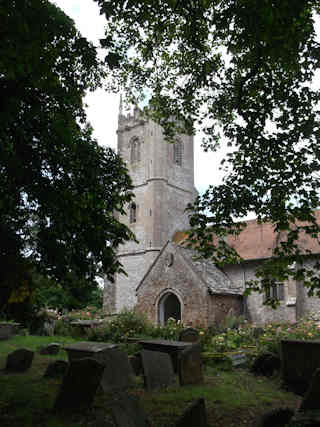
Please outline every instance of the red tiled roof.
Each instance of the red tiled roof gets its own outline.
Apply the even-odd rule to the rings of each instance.
[[[277,245],[281,236],[277,233],[274,232],[274,226],[269,223],[258,224],[256,220],[248,220],[246,228],[241,232],[239,236],[227,236],[227,242],[231,247],[235,249],[239,256],[245,260],[253,260],[271,258],[273,250]],[[298,242],[300,249],[307,253],[307,250],[314,254],[320,253],[320,245],[319,241],[304,233],[300,233],[300,236]],[[178,244],[183,242],[186,238],[186,233],[181,232],[177,232],[173,238],[173,241]],[[314,213],[317,220],[320,224],[320,209]]]

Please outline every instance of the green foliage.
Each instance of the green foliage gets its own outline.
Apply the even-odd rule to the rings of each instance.
[[[8,303],[17,305],[30,302],[35,284],[31,279],[35,268],[68,290],[65,295],[59,288],[55,295],[39,290],[38,299],[56,299],[55,305],[73,305],[85,295],[85,290],[91,291],[96,288],[95,277],[105,273],[111,281],[114,273],[121,270],[121,265],[115,256],[118,245],[134,237],[129,229],[115,218],[114,212],[123,213],[125,204],[130,202],[132,185],[124,164],[112,149],[99,146],[92,136],[92,130],[87,121],[83,101],[86,91],[101,85],[103,73],[95,47],[78,33],[71,19],[47,0],[27,0],[15,1],[3,0],[0,5],[0,140],[0,232],[1,236],[0,251],[0,308],[7,309]]]
[[[262,291],[291,277],[304,283],[311,293],[320,294],[320,280],[317,275],[318,262],[314,271],[303,268],[291,269],[292,263],[302,264],[306,253],[298,243],[305,234],[317,240],[320,230],[313,211],[320,205],[319,180],[320,92],[312,83],[320,68],[320,45],[316,37],[314,19],[320,11],[318,0],[210,0],[206,1],[140,0],[132,2],[124,0],[95,0],[106,18],[106,36],[101,45],[106,48],[106,60],[111,66],[110,79],[124,87],[130,100],[141,99],[146,92],[151,96],[149,115],[163,126],[170,141],[177,132],[195,133],[195,127],[205,133],[204,150],[225,149],[220,168],[226,173],[221,185],[213,185],[189,207],[191,218],[191,243],[198,242],[197,249],[200,255],[212,259],[219,265],[241,261],[240,257],[225,241],[225,235],[238,235],[244,225],[235,221],[253,212],[259,221],[273,224],[277,239],[272,258],[257,271],[258,281],[248,282],[248,288]],[[270,299],[266,302],[274,306],[276,301]]]

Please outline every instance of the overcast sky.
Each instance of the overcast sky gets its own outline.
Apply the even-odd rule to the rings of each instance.
[[[116,149],[117,135],[116,136],[119,101],[119,95],[107,93],[101,89],[86,96],[86,102],[88,106],[87,112],[88,118],[94,130],[94,135],[100,144],[109,146]],[[76,26],[83,36],[90,40],[98,47],[100,39],[104,37],[104,26],[105,18],[99,14],[99,9],[96,3],[92,0],[51,0],[69,16],[74,20]],[[218,169],[223,153],[204,153],[200,146],[201,140],[201,135],[195,135],[195,185],[199,192],[202,194],[209,184],[217,184],[221,182],[222,176]],[[318,19],[318,29],[320,26]],[[320,30],[318,34],[320,39]],[[316,80],[320,81],[320,78]]]
[[[86,96],[86,102],[88,106],[87,112],[88,118],[94,130],[94,134],[100,145],[107,145],[116,149],[117,135],[116,136],[119,101],[119,95],[110,94],[101,89]],[[104,37],[104,26],[105,18],[99,14],[99,9],[96,3],[92,0],[49,0],[55,4],[74,20],[76,26],[81,34],[98,46],[99,40]],[[215,153],[204,153],[200,146],[201,140],[201,136],[196,134],[195,141],[195,185],[199,192],[203,193],[209,184],[216,184],[221,182],[221,173],[217,170],[222,156]]]

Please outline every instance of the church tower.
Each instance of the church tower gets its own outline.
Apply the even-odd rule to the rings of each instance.
[[[104,311],[110,314],[118,312],[125,308],[132,308],[137,303],[136,294],[136,289],[140,282],[163,247],[176,231],[188,229],[189,225],[185,209],[188,203],[193,202],[197,194],[194,184],[194,157],[193,136],[181,134],[173,145],[165,141],[162,129],[159,125],[143,115],[140,109],[136,107],[132,115],[126,116],[122,114],[121,100],[118,125],[118,152],[127,165],[134,187],[135,200],[127,208],[126,215],[120,216],[118,220],[131,228],[139,243],[129,242],[120,247],[118,253],[119,259],[128,275],[118,274],[115,279],[115,283],[106,282],[104,293]]]

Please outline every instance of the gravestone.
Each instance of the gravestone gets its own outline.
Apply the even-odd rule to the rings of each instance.
[[[101,385],[104,391],[107,392],[115,390],[124,390],[132,386],[134,373],[128,358],[128,354],[115,348],[104,353],[101,362],[104,364],[105,368],[101,381]]]
[[[94,399],[98,387],[100,383],[104,368],[104,366],[95,359],[88,358],[72,360],[62,383],[54,405],[54,410],[71,411],[77,409],[90,407]]]
[[[198,384],[203,382],[202,364],[201,355],[201,344],[194,344],[183,350],[179,355],[179,361],[178,370],[180,385],[194,384]]]
[[[275,371],[279,371],[281,367],[281,360],[278,355],[269,352],[265,352],[258,355],[255,359],[250,369],[252,373],[269,377],[273,375]]]
[[[149,390],[154,390],[169,386],[175,382],[174,372],[171,357],[166,353],[161,352],[146,350],[142,350],[141,353],[144,376],[144,383],[145,387]]]
[[[7,356],[6,368],[4,368],[8,371],[12,371],[21,372],[28,370],[31,367],[34,356],[34,352],[30,350],[23,348],[19,349],[18,349],[11,353]]]
[[[136,353],[136,354],[129,356],[129,361],[135,375],[138,376],[142,373],[142,364],[141,357],[140,353]]]
[[[151,426],[151,425],[139,402],[138,398],[136,396],[122,395],[119,400],[113,402],[111,407],[112,417],[116,427],[147,427]]]
[[[54,355],[58,354],[61,348],[61,345],[58,343],[51,343],[46,346],[42,347],[41,346],[39,353],[42,355]]]
[[[197,342],[199,339],[199,331],[195,329],[190,327],[185,329],[184,329],[180,332],[179,337],[179,341],[188,342],[192,342],[190,343]]]
[[[205,406],[205,402],[203,398],[199,398],[189,406],[188,406],[179,419],[176,424],[176,427],[208,427],[206,410]]]
[[[281,340],[281,374],[284,384],[292,391],[300,395],[304,395],[308,389],[313,375],[316,369],[320,368],[320,340]]]
[[[67,362],[63,360],[55,360],[55,361],[49,364],[44,374],[44,377],[52,378],[62,376],[64,376],[69,366],[68,362]]]
[[[278,408],[269,411],[264,414],[263,414],[261,418],[257,424],[257,427],[273,427],[288,426],[292,424],[289,424],[291,420],[294,415],[294,411],[290,408]]]
[[[320,392],[320,369],[318,368],[313,374],[309,388],[306,393],[302,401],[300,406],[299,411],[320,410],[320,402],[319,398]]]
[[[16,333],[20,326],[20,324],[19,323],[5,322],[0,322],[0,340],[6,340],[8,339]]]

